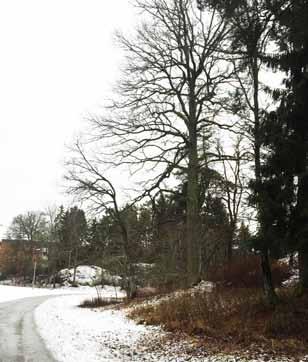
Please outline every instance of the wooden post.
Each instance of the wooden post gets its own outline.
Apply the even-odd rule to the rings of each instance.
[[[38,256],[39,258],[40,249],[35,249],[32,253],[32,258],[34,265],[33,271],[32,288],[34,288],[36,281],[36,276],[37,262]]]
[[[32,288],[34,288],[36,280],[36,272],[37,264],[36,257],[34,261],[33,277],[32,284]]]

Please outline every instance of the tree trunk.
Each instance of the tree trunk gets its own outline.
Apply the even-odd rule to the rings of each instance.
[[[201,265],[200,234],[201,230],[200,226],[199,205],[198,167],[197,137],[195,124],[190,127],[190,144],[189,155],[188,174],[187,197],[186,241],[187,255],[187,284],[190,285],[194,283],[199,278]]]
[[[268,254],[268,250],[262,250],[261,255],[261,265],[262,269],[263,285],[264,294],[266,299],[269,304],[273,305],[277,304],[278,298],[275,292],[272,279],[272,275],[271,271],[269,258]]]
[[[289,267],[293,269],[294,267],[294,255],[293,251],[290,255],[288,265],[289,263]]]
[[[307,289],[308,291],[308,248],[306,245],[300,249],[299,252],[299,270],[300,284],[303,289]]]
[[[303,156],[302,165],[303,175],[298,177],[298,192],[297,213],[297,217],[296,232],[298,236],[298,252],[299,270],[300,284],[303,289],[308,289],[308,232],[307,228],[308,220],[308,216],[307,212],[308,204],[307,190],[308,186],[308,176],[305,172],[305,167],[307,155],[306,154]],[[304,139],[308,140],[308,136]]]
[[[298,172],[297,189],[297,201],[294,213],[293,237],[296,242],[296,247],[298,251],[299,274],[300,282],[300,286],[303,290],[308,288],[308,212],[308,199],[307,195],[308,183],[308,165],[307,167],[308,152],[306,149],[308,142],[308,130],[299,128],[297,131],[300,135],[299,140],[301,153],[299,153],[297,157],[298,167],[297,174]]]
[[[54,271],[53,276],[53,287],[55,290],[56,286],[56,271]]]
[[[229,235],[227,249],[227,256],[228,264],[231,264],[233,255],[233,246],[236,229],[236,223],[232,222],[231,222],[230,226],[230,230]]]
[[[256,184],[258,189],[261,184],[262,180],[261,175],[261,151],[260,128],[259,101],[259,72],[258,57],[255,53],[251,62],[251,68],[253,76],[254,96],[254,146],[255,168],[255,176]],[[261,249],[261,263],[264,293],[268,303],[271,304],[275,304],[278,298],[273,285],[271,268],[268,255],[268,247],[266,247]],[[257,210],[259,215],[259,219],[262,227],[262,217],[260,217],[262,213],[262,195],[259,195],[259,200],[257,206]]]
[[[122,218],[121,214],[116,205],[115,207],[116,217],[121,229],[122,238],[124,249],[126,260],[126,282],[124,286],[125,292],[126,290],[127,299],[132,299],[134,298],[136,294],[137,286],[135,282],[135,271],[132,264],[133,258],[133,254],[132,256],[133,251],[131,247],[130,246],[129,240],[129,236],[126,223],[125,222]]]
[[[298,200],[299,216],[297,228],[298,240],[298,255],[299,271],[299,275],[300,287],[302,292],[308,291],[308,232],[307,228],[308,218],[307,212],[308,200],[307,196],[308,178],[306,174],[303,178],[299,178]]]
[[[76,279],[77,266],[79,265],[77,264],[78,258],[78,248],[76,247],[74,258],[74,268],[73,281],[73,285],[75,285]]]

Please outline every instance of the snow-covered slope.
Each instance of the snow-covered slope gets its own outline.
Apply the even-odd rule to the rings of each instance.
[[[210,356],[204,351],[196,351],[193,356],[189,353],[196,348],[193,340],[168,340],[168,335],[158,327],[151,327],[137,324],[126,317],[125,310],[95,309],[91,310],[77,307],[85,298],[81,296],[65,296],[48,300],[38,307],[35,313],[35,318],[39,331],[53,355],[60,362],[142,362],[182,362],[186,361],[195,362],[229,362],[233,361],[244,362],[250,361],[259,362],[294,362],[295,360],[287,358],[269,358],[268,356],[252,359],[223,355],[221,354]],[[101,294],[105,297],[113,296],[112,288],[108,288]]]
[[[80,285],[93,285],[100,282],[102,274],[102,268],[95,266],[81,265],[76,268],[76,275],[75,282]],[[63,269],[59,271],[58,276],[61,281],[66,282],[73,283],[74,275],[74,269],[72,268],[70,269]]]
[[[103,281],[109,285],[119,285],[121,278],[120,276],[112,275],[106,270],[98,266],[92,265],[81,265],[76,268],[76,272],[75,283],[78,285],[86,286],[87,285],[91,286],[99,284]],[[68,283],[72,284],[74,280],[74,269],[72,268],[70,269],[63,269],[58,273],[58,277],[62,283]]]
[[[152,329],[141,325],[137,325],[132,321],[126,318],[124,313],[120,311],[108,310],[102,311],[77,308],[84,298],[77,296],[71,296],[52,299],[42,304],[35,312],[35,318],[40,333],[44,339],[48,347],[59,362],[90,362],[139,361],[143,360],[136,349],[137,341],[144,335],[149,334]],[[112,294],[107,293],[109,297]]]

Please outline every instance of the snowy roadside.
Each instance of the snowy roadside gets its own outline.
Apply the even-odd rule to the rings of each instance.
[[[149,328],[139,325],[128,319],[122,311],[108,309],[103,311],[78,308],[78,304],[86,298],[81,296],[66,296],[49,300],[38,307],[35,312],[35,319],[39,332],[45,341],[48,348],[59,362],[73,362],[77,361],[81,362],[134,361],[148,361],[148,352],[145,356],[136,347],[140,338],[146,336],[150,337],[151,333],[157,332],[158,328]]]
[[[0,303],[2,302],[6,302],[19,299],[31,297],[45,296],[52,295],[66,294],[65,291],[56,289],[55,290],[49,289],[25,287],[9,286],[0,285]]]
[[[80,287],[78,288],[66,287],[54,289],[25,287],[9,286],[0,285],[0,302],[6,302],[19,299],[31,297],[48,296],[55,296],[72,294],[81,295],[85,295],[96,296],[96,289],[92,287]]]
[[[151,327],[137,324],[126,317],[125,311],[108,309],[86,309],[77,307],[86,297],[74,295],[55,298],[48,300],[38,307],[35,312],[35,319],[38,329],[48,348],[59,362],[118,362],[122,361],[129,362],[149,361],[154,362],[182,362],[186,361],[197,362],[233,362],[237,361],[246,362],[261,362],[265,361],[286,362],[294,361],[293,359],[285,358],[272,359],[266,356],[253,359],[245,357],[226,356],[222,355],[208,356],[203,352],[192,357],[188,351],[195,348],[194,344],[188,341],[180,341],[176,343],[169,341],[166,334],[158,327]],[[112,297],[112,289],[107,288],[102,296],[107,297]]]
[[[221,359],[205,358],[200,359],[190,356],[184,352],[182,346],[167,345],[161,348],[150,348],[153,342],[158,341],[167,335],[158,327],[151,327],[137,324],[126,317],[125,311],[108,309],[86,309],[77,307],[85,298],[84,296],[65,296],[48,300],[39,306],[35,312],[35,319],[39,332],[45,341],[47,347],[59,362],[124,362],[137,362],[141,361],[162,362],[170,361],[177,362],[192,361],[214,362],[222,361]],[[112,289],[106,289],[103,297],[112,297]]]
[[[167,336],[160,328],[138,325],[133,321],[127,318],[124,311],[107,309],[109,310],[96,309],[92,310],[77,307],[84,299],[96,296],[96,289],[92,287],[50,289],[7,286],[0,286],[0,303],[8,301],[31,297],[46,296],[55,296],[42,304],[35,310],[35,318],[39,332],[45,341],[47,347],[59,362],[108,362],[132,361],[179,362],[189,361],[210,362],[253,361],[257,362],[266,361],[288,362],[293,360],[288,358],[270,359],[268,357],[252,359],[221,355],[211,356],[206,356],[203,351],[192,357],[188,351],[195,350],[194,343],[187,341],[176,342],[168,340]],[[106,287],[100,290],[103,297],[115,297],[115,289],[111,287]],[[124,295],[117,291],[118,298]]]

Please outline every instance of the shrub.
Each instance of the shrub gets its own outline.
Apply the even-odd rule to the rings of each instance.
[[[229,318],[243,307],[241,313],[246,315],[250,313],[250,306],[260,302],[262,298],[259,292],[243,290],[231,290],[225,291],[220,289],[211,293],[197,291],[193,293],[189,292],[185,292],[179,293],[174,296],[168,296],[164,297],[157,303],[139,306],[131,312],[131,316],[150,324],[162,324],[169,330],[183,330],[189,333],[201,333],[215,330],[219,330],[227,318]],[[242,319],[245,320],[245,315]]]
[[[272,337],[274,336],[286,337],[295,335],[298,336],[307,337],[308,327],[308,295],[304,295],[300,297],[296,297],[296,289],[289,289],[291,290],[280,291],[280,303],[273,311],[266,322],[264,332]]]
[[[267,350],[281,350],[282,346],[291,353],[299,353],[300,349],[307,353],[308,349],[307,343],[308,337],[308,298],[295,298],[292,294],[280,293],[281,303],[275,308],[266,304],[261,290],[236,288],[218,288],[211,293],[186,291],[163,297],[159,300],[140,305],[131,310],[130,316],[141,323],[161,326],[168,331],[183,333],[202,338],[206,341],[212,340],[220,341],[224,348],[234,348],[234,346],[246,347],[259,344]]]
[[[104,307],[121,303],[121,300],[114,298],[110,298],[94,297],[96,298],[88,299],[84,300],[79,306],[79,307],[84,308],[93,308]]]
[[[142,288],[137,288],[135,293],[135,297],[138,298],[147,298],[152,297],[158,294],[158,290],[156,288],[150,287],[144,287]]]
[[[209,269],[205,279],[207,279],[214,282],[235,287],[244,288],[262,288],[262,274],[259,257],[254,255],[234,258],[232,263]],[[272,264],[272,273],[275,286],[281,286],[282,282],[290,277],[291,271],[288,265],[274,261]]]
[[[172,292],[177,290],[185,285],[185,281],[182,274],[174,272],[172,273],[164,271],[159,268],[159,265],[155,265],[157,266],[153,269],[153,273],[151,277],[148,281],[151,286],[155,288],[159,291],[159,294],[164,294]]]

